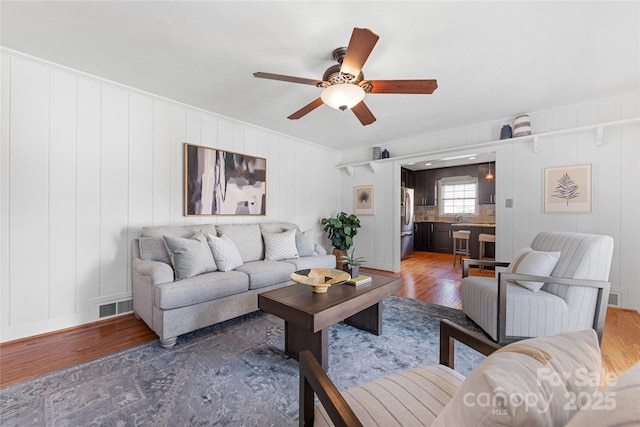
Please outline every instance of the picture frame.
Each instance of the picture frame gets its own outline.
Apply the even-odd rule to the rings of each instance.
[[[243,215],[252,215],[262,216],[266,215],[266,193],[267,162],[264,158],[203,146],[184,143],[184,216]]]
[[[592,211],[592,164],[584,164],[582,165],[575,165],[544,168],[543,197],[543,207],[544,213],[588,213]]]
[[[363,186],[356,186],[354,189],[355,213],[357,215],[374,215],[374,196],[373,185],[365,185]]]

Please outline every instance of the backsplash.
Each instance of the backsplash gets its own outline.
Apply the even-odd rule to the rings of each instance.
[[[447,216],[439,217],[439,208],[436,206],[416,206],[414,212],[414,221],[418,222],[431,221],[454,221],[453,216]],[[486,223],[495,223],[495,205],[491,204],[492,205],[479,205],[479,216],[464,216],[463,221],[467,222]]]

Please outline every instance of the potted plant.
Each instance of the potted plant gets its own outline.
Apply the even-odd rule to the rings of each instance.
[[[328,237],[334,248],[333,252],[337,260],[337,268],[342,269],[343,262],[341,260],[342,257],[347,255],[347,251],[353,244],[353,239],[357,234],[357,229],[360,228],[360,221],[355,214],[346,214],[345,212],[341,212],[334,218],[324,218],[320,221],[324,227],[324,231],[328,232]]]
[[[357,277],[360,273],[360,266],[367,261],[362,257],[355,257],[355,246],[352,250],[350,255],[343,255],[340,259],[343,263],[343,270],[347,272],[353,277]]]

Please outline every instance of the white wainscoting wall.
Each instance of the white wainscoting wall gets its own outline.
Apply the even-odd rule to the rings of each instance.
[[[319,221],[323,217],[335,215],[341,203],[336,194],[341,174],[335,167],[340,157],[338,152],[126,87],[15,52],[3,49],[1,59],[2,121],[0,161],[1,190],[0,219],[0,338],[3,342],[98,320],[97,303],[131,298],[130,271],[131,242],[143,226],[201,223],[246,223],[283,220],[296,223],[304,230],[316,228],[318,241],[326,240]],[[267,158],[267,216],[183,217],[183,145],[184,141]]]

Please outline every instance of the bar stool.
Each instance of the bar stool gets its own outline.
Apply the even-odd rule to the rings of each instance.
[[[469,250],[470,230],[457,230],[459,231],[454,231],[452,235],[453,239],[453,264],[455,268],[457,255],[460,255],[460,264],[462,264],[462,255],[469,257],[470,253]]]
[[[496,238],[495,240],[495,235],[483,233],[479,235],[479,259],[482,260],[484,259],[489,260],[494,260],[495,258],[486,257],[485,254],[485,244],[489,242],[490,243],[494,243],[495,245]],[[480,271],[482,271],[484,266],[480,266]]]

